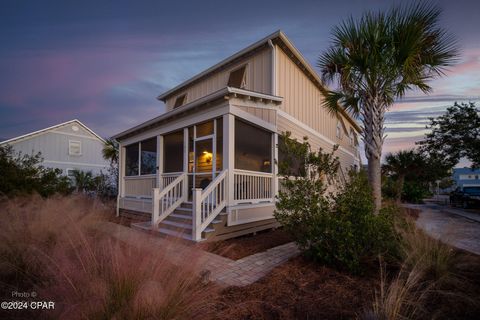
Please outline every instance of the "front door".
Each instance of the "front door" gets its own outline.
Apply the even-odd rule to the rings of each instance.
[[[208,136],[196,139],[195,140],[194,153],[194,157],[193,179],[195,188],[200,188],[205,189],[210,183],[214,177],[213,163],[214,163],[213,136]]]

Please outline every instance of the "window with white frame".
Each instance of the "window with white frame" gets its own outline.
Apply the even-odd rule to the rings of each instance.
[[[336,137],[340,139],[342,139],[342,130],[343,132],[342,128],[342,125],[340,121],[341,120],[337,120],[336,131]]]
[[[81,155],[81,141],[69,140],[69,155],[77,156]]]

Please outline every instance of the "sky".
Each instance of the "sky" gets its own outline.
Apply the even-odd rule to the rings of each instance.
[[[394,5],[408,4],[408,1],[364,0],[350,1],[337,0],[333,1],[226,1],[120,1],[53,1],[1,0],[0,6],[0,141],[76,118],[102,136],[108,137],[165,112],[164,104],[156,99],[159,94],[175,86],[223,59],[280,28],[315,68],[317,58],[329,45],[331,28],[350,17],[359,17],[368,10],[387,10]],[[413,92],[394,104],[387,114],[384,153],[410,148],[423,137],[428,118],[440,115],[454,102],[480,101],[480,1],[468,0],[445,1],[433,1],[444,10],[440,24],[456,37],[461,51],[459,62],[448,70],[443,78],[432,81],[433,92],[429,95]]]

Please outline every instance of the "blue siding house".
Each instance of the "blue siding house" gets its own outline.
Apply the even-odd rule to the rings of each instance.
[[[453,171],[453,180],[454,180],[457,187],[472,186],[480,186],[480,169],[477,169],[473,170],[470,168],[464,167],[466,168],[454,168]]]

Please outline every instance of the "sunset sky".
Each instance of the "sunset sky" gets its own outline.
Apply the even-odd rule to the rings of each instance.
[[[258,1],[130,1],[30,1],[2,0],[0,6],[0,141],[9,138],[75,118],[79,119],[100,135],[107,137],[160,114],[164,111],[163,103],[156,100],[156,96],[230,55],[278,29],[282,29],[313,66],[319,54],[326,49],[329,43],[331,28],[350,16],[358,17],[367,10],[384,10],[406,1]],[[480,1],[457,0],[453,1],[434,1],[444,10],[441,24],[457,37],[462,53],[459,63],[442,78],[431,82],[434,91],[428,96],[413,92],[393,106],[387,116],[385,152],[412,147],[415,141],[422,137],[428,118],[439,115],[455,101],[480,101]]]

